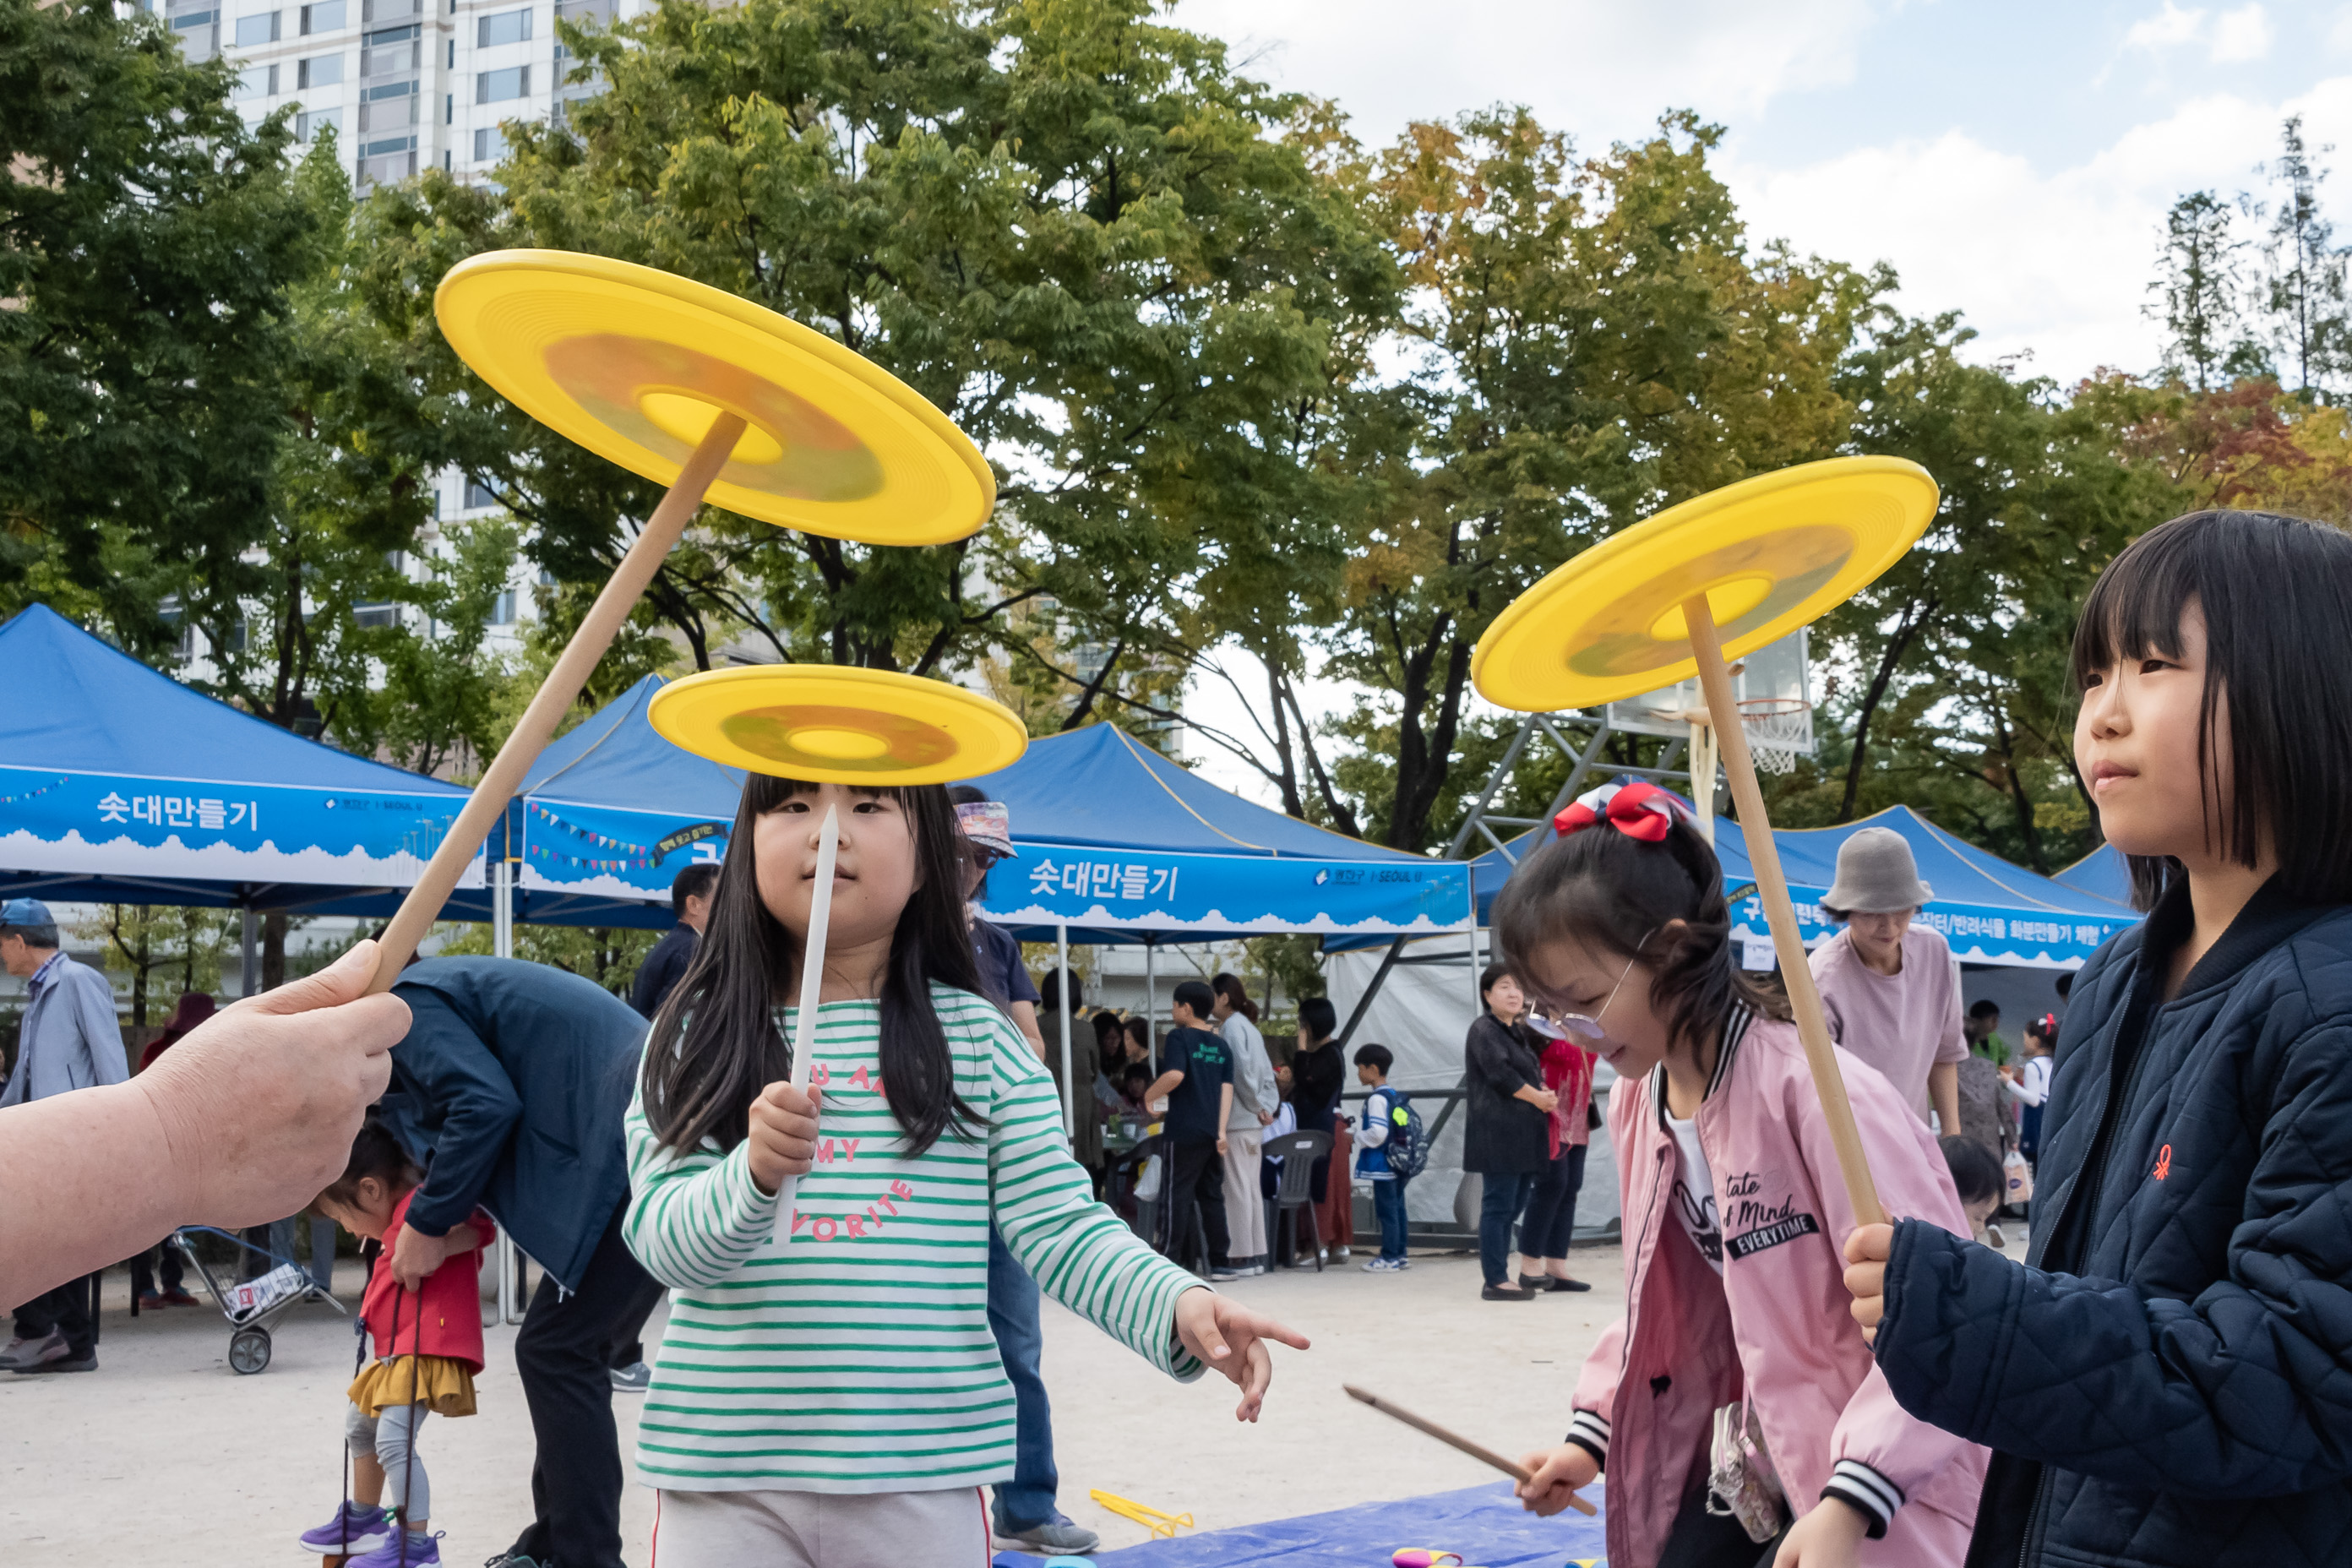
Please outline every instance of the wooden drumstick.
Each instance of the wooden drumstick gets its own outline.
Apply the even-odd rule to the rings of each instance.
[[[449,899],[468,863],[510,801],[655,574],[684,531],[747,426],[742,416],[721,410],[598,596],[383,934],[370,994],[387,992]]]
[[[1354,1384],[1343,1384],[1344,1391],[1352,1398],[1448,1445],[1524,1484],[1532,1479],[1532,1472],[1500,1455]],[[1598,1513],[1595,1505],[1573,1491],[1568,1496],[1570,1504],[1587,1516]]]
[[[1710,604],[1703,593],[1685,602],[1683,609],[1701,684],[1791,1008],[1858,1226],[1885,1222],[1827,1029],[1824,1012],[1800,934],[1794,909],[1768,818],[1751,754],[1739,718]]]

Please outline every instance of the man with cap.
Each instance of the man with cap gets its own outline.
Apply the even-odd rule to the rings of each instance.
[[[1078,1554],[1095,1550],[1099,1538],[1058,1511],[1058,1474],[1054,1457],[1050,1407],[1041,1376],[1042,1334],[1039,1289],[992,1229],[987,1298],[988,1321],[1016,1400],[1016,1451],[1014,1478],[995,1487],[990,1520],[998,1546],[1049,1555]],[[973,785],[954,785],[950,792],[964,837],[964,887],[968,923],[983,983],[1043,1059],[1048,1058],[1035,1013],[1040,994],[1022,964],[1019,943],[1007,932],[979,917],[976,901],[984,897],[988,869],[999,859],[1015,858],[1007,807]]]
[[[1925,1119],[1932,1106],[1945,1133],[1959,1133],[1958,1064],[1967,1058],[1956,963],[1941,933],[1911,921],[1933,892],[1918,877],[1909,844],[1893,829],[1867,826],[1851,835],[1840,847],[1834,883],[1821,901],[1823,912],[1846,929],[1813,951],[1810,960],[1832,1037],[1844,1048],[1880,1071]]]
[[[16,1060],[0,1097],[0,1109],[29,1103],[79,1089],[124,1083],[130,1075],[111,990],[102,974],[62,952],[54,919],[45,903],[28,898],[0,903],[0,964],[28,984]],[[92,1371],[97,1366],[88,1279],[77,1279],[24,1302],[15,1310],[14,1339],[0,1352],[0,1368],[20,1374]]]

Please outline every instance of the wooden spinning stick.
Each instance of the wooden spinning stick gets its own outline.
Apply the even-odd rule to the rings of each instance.
[[[1530,1471],[1500,1455],[1354,1384],[1343,1384],[1343,1390],[1352,1398],[1400,1422],[1409,1426],[1507,1475],[1523,1484],[1533,1479]],[[1594,1504],[1572,1491],[1568,1500],[1570,1505],[1588,1516],[1598,1512]]]

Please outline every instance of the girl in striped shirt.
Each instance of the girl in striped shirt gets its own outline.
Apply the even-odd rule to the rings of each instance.
[[[705,938],[654,1025],[627,1129],[633,1188],[625,1233],[638,1259],[676,1292],[640,1427],[637,1472],[660,1493],[654,1549],[664,1568],[751,1562],[844,1568],[981,1568],[989,1561],[989,1525],[978,1488],[1013,1474],[1015,1409],[984,1310],[991,1225],[1047,1292],[1181,1381],[1214,1366],[1243,1390],[1237,1417],[1255,1421],[1270,1376],[1269,1339],[1306,1349],[1305,1338],[1216,1294],[1150,1250],[1099,1203],[1066,1147],[1054,1085],[1013,1023],[983,997],[961,910],[958,827],[944,788],[856,789],[749,776]],[[808,1092],[787,1081],[820,826],[827,805],[840,812],[840,839]],[[781,1243],[777,1194],[785,1177],[801,1177]]]

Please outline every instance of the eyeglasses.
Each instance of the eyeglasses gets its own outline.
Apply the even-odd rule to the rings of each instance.
[[[1607,1038],[1607,1032],[1601,1021],[1638,959],[1638,953],[1628,962],[1609,995],[1595,1013],[1591,1015],[1570,1012],[1550,1015],[1532,1005],[1523,1019],[1532,1031],[1549,1038],[1565,1040],[1582,1045],[1596,1044]]]

